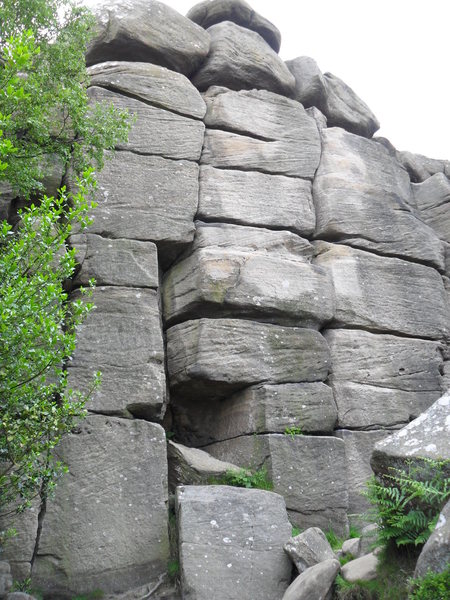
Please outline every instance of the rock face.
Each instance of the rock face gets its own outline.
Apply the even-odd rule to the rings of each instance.
[[[447,502],[440,515],[434,531],[423,548],[417,562],[414,577],[424,577],[429,570],[436,573],[439,573],[445,570],[448,565],[448,559],[450,551],[450,502]]]
[[[413,200],[415,205],[424,221],[434,229],[442,240],[450,243],[450,180],[440,172],[430,177],[420,184],[412,184]]]
[[[217,600],[252,600],[256,597],[269,600],[280,598],[288,586],[292,565],[283,550],[283,544],[289,536],[291,527],[288,520],[282,496],[265,491],[235,488],[224,486],[187,486],[178,488],[176,497],[179,539],[179,552],[181,572],[181,583],[183,598],[197,600],[209,600],[213,597]]]

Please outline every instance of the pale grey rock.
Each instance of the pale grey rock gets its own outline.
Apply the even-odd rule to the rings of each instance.
[[[450,180],[443,173],[437,173],[419,184],[412,184],[412,191],[415,203],[424,221],[434,229],[442,240],[450,244]]]
[[[306,56],[301,56],[294,59],[286,61],[286,65],[294,76],[295,80],[295,91],[294,98],[306,108],[313,107],[317,107],[323,114],[327,107],[327,96],[328,92],[326,79],[320,70],[315,60]]]
[[[329,382],[332,386],[338,410],[338,422],[340,427],[349,428],[374,429],[378,427],[390,427],[407,423],[429,407],[441,394],[441,374],[443,359],[442,354],[443,346],[438,342],[372,333],[350,329],[348,330],[328,330],[325,334],[332,356],[332,373],[329,378]]]
[[[2,560],[0,563],[0,598],[5,598],[12,587],[13,583],[13,578],[11,574],[9,562]]]
[[[176,486],[181,484],[196,485],[210,484],[212,479],[221,477],[230,472],[239,471],[239,467],[230,463],[218,460],[202,450],[185,446],[168,440],[168,464],[169,490],[175,490]]]
[[[236,170],[217,169],[207,165],[201,165],[200,172],[199,205],[197,216],[202,221],[225,222],[277,229],[291,230],[301,235],[311,236],[315,228],[315,213],[312,199],[311,182],[302,179],[249,171],[243,172]]]
[[[235,319],[206,319],[188,321],[170,328],[167,332],[167,359],[171,386],[175,395],[180,395],[184,398],[193,397],[224,397],[240,388],[260,382],[280,383],[318,381],[325,379],[328,373],[329,361],[328,348],[323,338],[317,331]]]
[[[232,89],[264,89],[289,96],[293,93],[295,82],[294,78],[280,58],[259,35],[230,21],[214,24],[207,29],[211,41],[209,53],[205,61],[192,78],[193,82],[200,90],[204,90],[213,85],[220,85]]]
[[[221,460],[226,460],[244,468],[257,469],[263,466],[267,468],[268,477],[273,482],[274,490],[285,498],[291,522],[300,528],[319,527],[323,530],[333,529],[338,535],[346,536],[348,532],[348,521],[347,517],[348,501],[344,442],[334,437],[317,436],[268,434],[244,436],[209,445],[204,449]]]
[[[346,246],[320,242],[315,245],[318,253],[315,263],[329,270],[334,282],[336,297],[336,305],[335,324],[347,327],[360,327],[374,331],[405,334],[411,336],[438,339],[448,334],[449,322],[449,311],[443,282],[438,272],[430,267],[394,258],[382,257]]]
[[[407,171],[413,183],[419,183],[438,173],[443,173],[448,177],[450,177],[450,161],[429,158],[423,155],[413,153],[405,151],[396,152],[397,159]]]
[[[193,222],[198,202],[198,165],[190,161],[176,161],[154,156],[144,156],[124,151],[115,153],[113,158],[107,160],[103,169],[99,174],[96,198],[98,205],[92,212],[94,222],[89,228],[89,232],[112,238],[124,238],[155,242],[162,251],[161,260],[169,262],[179,250],[192,241],[195,229]]]
[[[316,237],[327,240],[344,242],[350,245],[387,255],[403,257],[428,263],[442,270],[444,261],[442,244],[434,231],[414,215],[408,203],[411,195],[411,188],[408,175],[380,144],[334,127],[322,131],[322,153],[319,167],[313,185],[313,196],[316,209]]]
[[[289,523],[283,498],[277,494],[261,490],[218,486],[187,486],[177,488],[176,498],[182,595],[187,600],[252,600],[256,599],[269,600],[281,597],[290,582],[291,564],[282,546],[289,537],[291,528]]]
[[[257,12],[248,4],[243,0],[206,0],[197,4],[189,10],[186,16],[193,21],[206,29],[215,24],[225,21],[231,21],[243,27],[257,32],[269,45],[275,52],[279,52],[281,41],[281,35],[278,29],[269,21]]]
[[[135,0],[131,1],[115,0],[104,0],[95,6],[94,11],[96,18],[95,35],[89,43],[86,55],[87,65],[111,60],[134,61],[143,61],[158,64],[188,75],[194,71],[208,55],[209,47],[209,36],[203,29],[168,6],[155,0]]]
[[[444,571],[448,565],[450,553],[450,500],[444,507],[439,516],[435,529],[427,541],[422,550],[418,559],[415,570],[414,577],[424,577],[429,570],[435,573],[440,573]]]
[[[370,464],[371,457],[375,444],[388,436],[390,432],[381,430],[369,431],[353,431],[344,429],[336,431],[335,435],[344,441],[345,448],[346,475],[348,487],[348,496],[349,500],[348,513],[350,522],[359,526],[367,521],[365,514],[371,506],[369,501],[361,493],[366,490],[366,483],[373,474]],[[356,557],[359,553],[350,551]]]
[[[205,97],[207,108],[205,119],[207,127],[203,152],[201,163],[223,168],[235,168],[241,170],[260,171],[309,179],[313,178],[320,159],[320,141],[318,129],[314,121],[300,104],[287,98],[262,90],[256,90],[236,92],[214,87]]]
[[[163,156],[167,158],[193,160],[198,161],[200,158],[205,128],[203,123],[197,120],[177,114],[173,112],[149,105],[138,100],[98,87],[90,87],[87,92],[91,103],[113,104],[117,110],[127,110],[132,120],[132,125],[128,137],[128,142],[117,144],[118,149],[131,151],[141,154],[151,154]]]
[[[164,316],[169,325],[180,321],[195,318],[199,313],[204,317],[246,317],[278,324],[308,327],[319,329],[322,324],[331,320],[334,315],[334,291],[330,277],[325,270],[311,264],[309,256],[305,257],[304,253],[268,251],[266,247],[266,239],[285,240],[284,247],[288,247],[292,234],[288,232],[272,232],[266,231],[260,245],[248,252],[239,247],[218,247],[213,238],[210,246],[197,249],[189,256],[172,267],[165,277],[162,289]],[[214,230],[218,231],[219,244],[224,231],[242,230],[240,226],[219,225],[206,227],[209,237],[214,238]]]
[[[446,360],[443,364],[442,386],[442,390],[445,392],[449,390],[450,390],[450,361]]]
[[[377,443],[372,454],[371,463],[372,468],[376,474],[388,474],[390,467],[404,469],[408,461],[416,462],[420,465],[421,459],[446,460],[450,459],[450,420],[449,416],[450,400],[450,392],[447,392],[430,407],[416,419],[384,440]]]
[[[97,86],[108,89],[128,97],[133,97],[152,106],[197,119],[202,119],[206,111],[206,106],[199,92],[185,76],[160,66],[148,63],[119,61],[109,61],[88,67],[88,72],[91,86]]]
[[[133,415],[149,418],[162,418],[165,408],[165,389],[164,352],[157,293],[153,290],[140,288],[112,287],[99,287],[94,290],[92,300],[96,307],[77,330],[77,345],[72,360],[68,366],[70,381],[74,388],[87,389],[95,372],[102,371],[102,384],[99,389],[94,391],[87,404],[89,410],[108,414]],[[79,299],[79,293],[74,293],[71,297]]]
[[[362,101],[348,85],[339,78],[330,73],[324,73],[324,77],[327,89],[326,108],[323,112],[327,118],[329,127],[341,127],[352,133],[369,138],[379,129],[380,125],[377,119],[366,103]]]
[[[36,600],[36,597],[24,592],[11,592],[6,596],[6,600]]]
[[[36,498],[32,500],[31,507],[26,509],[22,512],[17,512],[0,517],[0,532],[11,528],[15,529],[16,535],[9,539],[7,541],[2,548],[1,556],[4,560],[9,562],[12,576],[14,580],[21,581],[30,577],[31,573],[31,562],[35,548],[38,526],[38,518],[40,507],[40,498]],[[16,507],[19,504],[8,506],[8,510]]]
[[[325,115],[317,108],[314,106],[306,109],[306,113],[315,120],[318,130],[320,131],[323,129],[327,128],[327,119]]]
[[[360,550],[361,542],[361,538],[352,538],[345,541],[342,546],[342,551],[343,555],[351,555],[354,557],[358,557]]]
[[[73,280],[73,285],[87,286],[91,278],[95,279],[97,286],[122,286],[150,288],[157,288],[159,284],[159,278],[156,245],[151,242],[123,239],[109,239],[93,234],[74,234],[70,239],[70,244],[76,251],[76,257],[79,269]]]
[[[354,583],[358,581],[370,581],[376,579],[377,575],[377,567],[379,560],[377,556],[373,553],[370,553],[353,560],[341,567],[341,573],[343,578],[350,583]]]
[[[172,406],[177,426],[177,436],[192,445],[203,445],[247,435],[265,433],[284,433],[286,429],[299,428],[304,433],[332,433],[336,422],[337,412],[331,388],[323,383],[259,384],[237,392],[224,401],[207,398],[202,402],[196,397],[188,400],[181,398],[179,403]]]
[[[323,531],[317,527],[312,527],[307,529],[298,535],[292,538],[285,544],[284,549],[293,562],[297,569],[298,573],[303,573],[306,569],[326,560],[335,559],[334,553]]]
[[[169,555],[167,525],[167,466],[165,433],[161,426],[141,420],[129,420],[97,415],[86,418],[73,433],[66,435],[57,449],[57,455],[68,465],[70,474],[59,482],[54,499],[48,502],[39,547],[33,570],[33,583],[49,597],[55,597],[59,593],[75,595],[98,589],[108,592],[120,592],[143,583],[165,572]]]
[[[281,600],[330,600],[332,592],[332,586],[340,568],[339,560],[334,559],[329,559],[307,569],[294,580],[284,594]]]

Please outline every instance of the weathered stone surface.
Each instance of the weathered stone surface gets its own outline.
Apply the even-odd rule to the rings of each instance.
[[[77,330],[77,346],[71,362],[68,367],[70,380],[76,388],[87,389],[93,375],[99,369],[102,373],[102,386],[93,393],[87,404],[88,409],[97,412],[126,415],[131,413],[148,418],[161,418],[164,412],[165,389],[164,352],[157,294],[154,290],[119,287],[105,287],[94,290],[93,301],[97,307]]]
[[[281,496],[268,491],[221,486],[187,486],[178,488],[176,496],[182,595],[187,600],[252,600],[256,599],[271,600],[281,597],[288,585],[291,572],[291,564],[282,547],[289,536],[291,527],[288,520],[284,501]]]
[[[450,161],[435,159],[405,151],[396,151],[397,160],[398,160],[408,172],[413,183],[419,183],[438,173],[443,173],[448,177],[450,177]]]
[[[331,598],[331,592],[334,581],[339,571],[340,567],[339,561],[335,559],[329,559],[309,568],[301,574],[294,580],[286,591],[282,600],[328,600]]]
[[[208,54],[209,48],[209,36],[203,29],[168,6],[155,0],[135,0],[131,3],[120,0],[104,0],[93,9],[97,19],[95,35],[88,45],[86,60],[88,65],[111,60],[134,61],[143,61],[157,64],[188,75],[198,67]]]
[[[317,331],[234,319],[200,319],[190,321],[171,327],[167,332],[167,356],[170,382],[174,392],[186,397],[195,396],[224,397],[240,388],[260,382],[282,383],[323,380],[327,376],[329,361],[328,348],[322,336]]]
[[[193,221],[198,201],[198,166],[191,161],[175,161],[153,156],[144,156],[124,151],[116,153],[112,159],[107,161],[104,168],[99,174],[96,198],[98,205],[92,212],[94,222],[89,229],[89,233],[96,233],[106,237],[135,239],[146,241],[154,241],[164,252],[163,259],[193,239],[194,231]],[[168,245],[172,250],[166,252]]]
[[[107,592],[118,592],[143,583],[165,572],[168,558],[167,509],[167,469],[165,432],[159,425],[143,421],[91,415],[81,423],[77,430],[64,438],[58,449],[58,455],[69,467],[70,475],[62,479],[57,488],[54,500],[48,502],[39,548],[33,571],[33,580],[38,588],[43,589],[46,594],[56,594],[62,591],[78,594],[100,588]]]
[[[164,109],[178,114],[200,119],[204,117],[206,110],[206,106],[199,92],[185,76],[160,66],[147,63],[120,61],[109,61],[88,67],[88,71],[91,85],[109,89],[127,96],[132,96],[152,106]]]
[[[345,461],[345,447],[343,441],[333,437],[296,435],[268,434],[270,435],[244,436],[210,445],[205,448],[210,454],[222,460],[226,460],[243,467],[254,469],[266,466],[269,478],[273,481],[274,491],[281,494],[285,499],[291,522],[301,528],[316,526],[324,530],[332,529],[340,535],[346,536],[348,532],[347,508],[348,504],[347,483]]]
[[[338,410],[338,422],[340,427],[349,428],[373,429],[379,427],[390,427],[409,422],[432,404],[441,394],[442,345],[437,342],[377,334],[356,330],[328,330],[325,334],[332,355],[332,373],[329,378],[333,391]]]
[[[373,553],[371,553],[360,557],[345,564],[341,569],[342,576],[347,582],[353,583],[359,581],[370,581],[377,578],[377,573],[378,557]]]
[[[306,113],[315,120],[317,127],[319,131],[326,128],[327,126],[327,119],[325,115],[317,108],[313,106],[306,109]]]
[[[331,388],[323,383],[268,384],[260,384],[235,393],[224,401],[207,398],[202,402],[196,397],[188,400],[181,398],[179,403],[172,406],[177,426],[177,436],[191,445],[202,445],[246,435],[265,433],[283,433],[289,428],[298,427],[304,433],[325,433],[332,432],[336,423],[337,413]]]
[[[213,129],[207,129],[201,162],[218,167],[260,171],[312,179],[319,163],[320,155],[320,137],[315,122],[300,104],[276,94],[261,90],[235,92],[220,88],[214,88],[204,96],[207,104],[206,125]]]
[[[31,571],[31,564],[36,542],[38,526],[38,518],[40,506],[40,499],[37,498],[32,500],[32,506],[22,512],[3,516],[0,520],[0,531],[8,530],[10,528],[14,528],[17,534],[11,538],[3,545],[1,555],[2,559],[9,562],[12,576],[14,580],[21,581],[30,577]]]
[[[245,172],[234,170],[217,169],[203,164],[200,168],[200,179],[199,202],[197,217],[204,221],[225,222],[278,229],[291,230],[301,235],[312,235],[315,227],[315,215],[310,182],[302,179],[249,171]]]
[[[355,93],[348,85],[339,78],[330,73],[325,73],[324,78],[326,82],[327,92],[326,109],[323,111],[327,118],[329,127],[341,127],[355,134],[369,138],[379,129],[380,125],[377,119],[370,109]]]
[[[243,27],[257,32],[271,47],[275,52],[279,52],[281,41],[281,35],[278,29],[269,21],[257,12],[248,4],[243,0],[208,0],[199,3],[190,9],[186,16],[193,21],[206,29],[215,24],[225,21],[231,21]]]
[[[143,154],[154,154],[170,158],[192,160],[198,161],[201,153],[205,128],[202,122],[159,108],[146,104],[138,100],[98,87],[89,87],[88,92],[91,103],[113,104],[118,110],[128,110],[131,118],[135,119],[130,130],[127,143],[118,144],[117,149],[127,150]]]
[[[162,290],[164,315],[168,324],[194,318],[199,314],[205,317],[224,317],[229,316],[246,317],[278,324],[309,327],[317,329],[325,322],[330,321],[334,315],[334,291],[328,272],[311,264],[309,247],[305,258],[305,252],[296,252],[297,248],[293,246],[291,254],[287,252],[293,234],[285,232],[262,231],[260,244],[249,252],[239,247],[220,247],[214,241],[214,231],[218,230],[218,243],[220,244],[224,231],[235,231],[235,237],[241,234],[242,226],[219,225],[206,227],[212,241],[211,245],[197,250],[183,260],[172,267],[165,277]],[[267,251],[266,239],[280,240],[284,250],[280,254],[274,249]]]
[[[327,83],[315,60],[306,56],[301,56],[294,59],[286,61],[286,65],[295,78],[295,89],[294,98],[305,107],[316,107],[322,112],[326,111],[327,103]]]
[[[375,473],[384,474],[388,473],[390,467],[403,468],[408,460],[416,461],[420,464],[422,458],[437,460],[450,459],[450,420],[449,416],[450,398],[450,392],[447,392],[419,417],[397,432],[376,444],[371,459],[371,466]]]
[[[230,463],[216,459],[200,449],[190,448],[168,440],[168,453],[169,487],[170,490],[175,490],[176,486],[181,484],[196,485],[210,484],[212,478],[219,478],[228,472],[233,471],[239,471],[239,467]]]
[[[335,435],[344,441],[345,445],[346,474],[348,486],[348,495],[349,501],[348,512],[350,521],[359,526],[366,521],[364,515],[370,507],[370,502],[361,494],[366,488],[366,483],[373,474],[370,464],[371,457],[375,444],[389,435],[388,431],[360,431],[338,430]],[[357,552],[350,552],[355,556],[357,556]]]
[[[93,234],[79,234],[71,236],[70,243],[76,250],[76,256],[79,266],[79,270],[73,280],[74,285],[88,285],[90,279],[94,278],[98,287],[103,285],[157,288],[159,284],[158,263],[155,243],[124,239],[109,239]]]
[[[413,197],[416,205],[424,221],[430,225],[437,233],[441,239],[450,243],[450,180],[440,172],[430,177],[420,184],[412,184]]]
[[[334,282],[336,297],[336,307],[335,322],[338,325],[362,327],[376,331],[384,331],[426,338],[441,338],[448,333],[449,316],[444,287],[439,273],[430,267],[413,263],[395,258],[382,257],[343,245],[320,243],[316,244],[317,253],[316,264],[329,270]]]
[[[437,523],[435,529],[423,548],[417,562],[414,577],[420,577],[425,576],[428,570],[437,573],[444,571],[448,565],[450,553],[450,500],[445,506],[441,512]]]
[[[283,62],[278,56],[258,34],[229,21],[210,26],[207,30],[211,40],[210,50],[208,56],[203,64],[193,77],[192,81],[200,90],[204,90],[213,85],[218,85],[237,90],[244,89],[264,89],[289,96],[293,93],[295,82],[294,78]]]
[[[325,535],[322,530],[316,527],[312,527],[307,529],[298,535],[292,538],[285,544],[284,549],[296,566],[298,573],[301,573],[310,567],[325,560],[335,559],[335,555]]]
[[[337,128],[322,131],[322,152],[320,164],[313,185],[313,196],[316,209],[316,237],[333,241],[342,241],[352,246],[372,250],[382,254],[409,258],[428,263],[442,270],[444,261],[442,244],[434,231],[414,215],[408,204],[411,193],[410,183],[408,175],[380,144]]]
[[[13,584],[13,578],[10,571],[10,566],[8,562],[2,560],[0,563],[0,598],[5,598],[11,588]]]
[[[358,557],[360,550],[361,542],[361,538],[352,538],[345,541],[344,542],[341,549],[344,556],[347,555],[351,555],[354,557]]]

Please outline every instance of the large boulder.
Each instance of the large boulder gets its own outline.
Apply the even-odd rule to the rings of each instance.
[[[426,156],[405,151],[396,152],[397,159],[407,171],[413,183],[419,183],[438,173],[442,173],[450,178],[450,161],[445,160],[433,159]]]
[[[93,37],[88,46],[86,60],[88,65],[111,60],[134,61],[143,61],[161,65],[175,71],[189,75],[201,64],[208,54],[209,48],[209,36],[203,29],[168,6],[155,0],[135,0],[131,3],[120,0],[103,0],[95,6],[96,23]]]
[[[435,573],[443,572],[448,566],[450,553],[450,500],[440,513],[435,529],[423,548],[417,562],[414,575],[416,578],[425,576],[429,570]]]
[[[294,76],[295,80],[295,89],[294,98],[306,108],[313,107],[318,108],[321,112],[325,113],[327,104],[327,83],[315,60],[306,56],[301,56],[294,59],[286,61],[286,65]]]
[[[306,382],[319,381],[326,378],[329,365],[329,357],[328,348],[322,336],[316,331],[309,329],[282,326],[246,320],[230,319],[215,319],[203,318],[182,323],[169,328],[167,332],[167,359],[170,382],[173,393],[184,398],[193,397],[226,397],[238,389],[264,381],[273,383]]]
[[[220,486],[188,486],[177,488],[176,507],[177,511],[182,595],[187,600],[255,600],[271,600],[281,597],[289,583],[291,572],[291,562],[283,550],[283,545],[289,537],[291,528],[288,520],[284,501],[281,496],[268,491]]]
[[[377,568],[379,561],[378,556],[374,553],[369,553],[346,563],[341,570],[343,579],[351,583],[355,583],[359,581],[370,581],[377,578]]]
[[[312,527],[307,529],[298,535],[291,538],[284,547],[285,551],[290,557],[297,569],[298,573],[301,573],[307,569],[322,561],[336,558],[334,553],[325,535],[322,530],[316,527]]]
[[[167,466],[165,433],[161,426],[146,421],[91,415],[84,420],[75,431],[64,438],[57,450],[58,457],[68,465],[70,473],[58,485],[54,499],[48,502],[39,545],[33,568],[33,583],[49,597],[56,597],[60,594],[83,594],[99,588],[106,592],[119,592],[144,583],[165,572],[169,555],[167,512]]]
[[[417,218],[409,206],[411,191],[408,175],[380,144],[337,128],[322,131],[322,153],[319,167],[313,185],[313,196],[316,209],[316,236],[322,240],[341,241],[353,246],[388,255],[403,257],[427,263],[442,269],[444,260],[442,244],[433,229]]]
[[[207,30],[211,40],[210,51],[206,60],[193,77],[192,81],[200,90],[204,90],[213,85],[219,85],[235,90],[256,88],[264,89],[289,96],[293,93],[295,82],[294,78],[283,62],[264,40],[255,32],[240,26],[230,21],[227,21],[210,26]]]
[[[322,242],[317,242],[316,247],[318,254],[315,263],[329,270],[333,279],[336,296],[336,310],[334,323],[345,327],[364,328],[373,331],[404,334],[410,336],[437,339],[445,337],[448,333],[450,320],[447,300],[442,278],[436,270],[430,267],[395,258],[383,257],[347,246]]]
[[[412,184],[413,199],[417,208],[420,212],[422,219],[436,231],[441,239],[450,243],[450,179],[441,173],[437,173],[419,184]]]
[[[257,32],[272,48],[275,52],[279,52],[281,41],[281,35],[278,29],[273,24],[258,13],[248,4],[243,0],[207,0],[199,3],[192,7],[188,12],[186,16],[196,23],[207,29],[211,26],[224,21],[231,21],[243,27]]]
[[[339,560],[333,559],[328,559],[309,568],[299,575],[291,584],[283,596],[281,600],[330,600],[331,597],[333,584],[340,568]]]

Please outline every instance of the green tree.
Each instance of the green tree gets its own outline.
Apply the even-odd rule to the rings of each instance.
[[[28,503],[35,494],[45,498],[64,468],[51,455],[62,435],[73,427],[75,420],[83,414],[86,395],[69,390],[65,365],[75,349],[75,328],[92,308],[92,304],[83,300],[69,301],[65,283],[75,270],[75,253],[66,246],[72,230],[82,231],[89,223],[92,193],[95,186],[94,170],[102,168],[104,150],[113,148],[118,141],[126,139],[128,128],[127,115],[109,106],[89,106],[87,91],[88,79],[83,57],[93,21],[87,9],[75,6],[70,0],[2,0],[0,7],[0,191],[8,186],[26,202],[26,208],[19,212],[20,222],[14,230],[6,221],[0,225],[0,513]],[[56,157],[78,182],[76,192],[70,193],[63,187],[55,198],[43,195],[42,179],[48,166]]]

